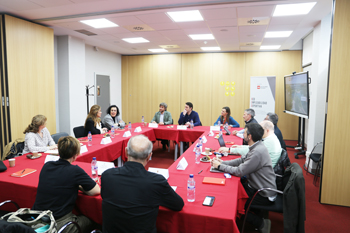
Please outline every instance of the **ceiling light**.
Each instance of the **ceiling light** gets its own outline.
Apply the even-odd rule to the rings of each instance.
[[[291,35],[292,31],[269,31],[271,32],[266,32],[265,37],[266,38],[276,38],[289,37]]]
[[[149,41],[141,37],[137,37],[135,38],[125,38],[121,39],[129,43],[145,43],[149,42]]]
[[[155,53],[160,52],[169,52],[165,49],[147,49],[150,51]]]
[[[207,51],[217,51],[222,49],[219,47],[201,47],[202,50]]]
[[[195,10],[191,11],[187,11],[171,12],[167,12],[168,16],[175,22],[180,22],[197,21],[202,21],[204,20],[202,16],[198,10]]]
[[[282,46],[280,45],[271,45],[267,46],[260,46],[260,49],[263,50],[273,50],[278,49]]]
[[[194,40],[211,40],[215,39],[213,35],[211,34],[192,34],[194,35],[189,35],[189,37],[190,37]]]
[[[309,3],[291,4],[277,5],[276,7],[273,15],[274,17],[279,16],[283,16],[300,15],[304,15],[309,13],[316,3],[317,2],[311,2]]]
[[[103,28],[114,27],[118,27],[118,25],[104,18],[100,19],[86,20],[81,20],[80,22],[88,25],[95,28]]]

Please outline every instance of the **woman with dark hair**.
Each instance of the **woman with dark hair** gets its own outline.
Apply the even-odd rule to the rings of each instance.
[[[103,134],[107,132],[108,131],[105,127],[100,118],[102,113],[101,111],[101,107],[98,105],[93,105],[91,108],[89,113],[86,119],[84,127],[85,129],[85,135],[88,135],[88,132],[91,132],[91,134]]]
[[[57,146],[51,136],[50,133],[46,127],[46,123],[47,119],[45,116],[41,115],[37,115],[32,118],[32,122],[28,126],[23,133],[25,134],[25,142],[23,152],[23,154],[31,152],[44,152],[51,149],[55,149],[58,147]]]
[[[233,119],[234,118],[230,116],[230,108],[228,107],[223,107],[221,113],[221,115],[214,124],[214,125],[219,123],[217,122],[220,121],[220,126],[225,125],[227,122],[229,126],[234,127],[240,127],[239,123]]]
[[[122,127],[126,126],[125,125],[125,122],[121,120],[119,109],[116,105],[112,105],[106,110],[107,114],[103,119],[102,121],[103,123],[108,129],[109,130],[111,129],[112,125],[116,125]]]

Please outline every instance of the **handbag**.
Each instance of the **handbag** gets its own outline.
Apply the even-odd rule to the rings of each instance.
[[[57,225],[55,220],[51,211],[49,210],[44,211],[32,210],[28,208],[21,208],[14,212],[13,212],[6,214],[0,218],[0,220],[4,220],[8,222],[9,223],[21,223],[25,225],[30,227],[36,231],[34,232],[51,233],[57,233]]]

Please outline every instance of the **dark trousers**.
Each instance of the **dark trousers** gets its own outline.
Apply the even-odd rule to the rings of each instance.
[[[251,208],[249,213],[245,213],[247,214],[247,222],[251,223],[254,227],[260,229],[262,226],[263,222],[263,218],[251,212],[252,209]],[[252,203],[252,205],[269,205],[274,204],[266,197],[264,197],[259,194],[257,194]],[[248,186],[248,182],[242,182],[244,188],[246,192],[249,197],[245,205],[245,209],[246,211],[250,202],[257,190],[255,190],[252,188]]]

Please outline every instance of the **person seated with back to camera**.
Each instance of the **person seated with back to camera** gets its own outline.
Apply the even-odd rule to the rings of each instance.
[[[111,129],[112,126],[117,127],[123,127],[125,126],[125,122],[121,119],[119,109],[116,105],[113,105],[109,106],[106,112],[107,112],[107,115],[103,118],[102,122],[108,130],[112,130]]]
[[[264,129],[259,124],[251,123],[246,125],[244,131],[244,139],[249,146],[249,151],[243,159],[243,157],[228,161],[223,161],[220,159],[214,158],[211,162],[211,166],[225,172],[227,172],[235,176],[240,177],[246,176],[247,178],[242,184],[246,192],[249,197],[245,205],[245,209],[247,209],[250,201],[256,192],[258,190],[262,188],[269,188],[276,189],[276,177],[272,165],[268,150],[262,141],[262,137],[264,134]],[[247,216],[247,221],[252,224],[263,233],[270,233],[271,221],[268,219],[264,219],[248,211]],[[256,195],[252,204],[259,205],[272,205],[276,199],[277,195],[275,192],[269,190],[265,190]]]
[[[230,108],[228,107],[223,107],[221,112],[221,116],[219,116],[217,120],[214,124],[215,125],[217,125],[220,120],[220,126],[222,126],[226,124],[227,122],[230,127],[240,127],[239,123],[236,121],[234,119],[231,115]]]
[[[69,136],[59,138],[58,145],[58,149],[60,158],[56,161],[52,161],[45,163],[40,173],[39,180],[35,202],[32,209],[37,210],[51,210],[56,221],[58,229],[68,222],[73,221],[77,222],[83,232],[90,232],[94,227],[94,223],[89,219],[83,215],[77,216],[72,213],[78,194],[79,189],[88,195],[92,196],[100,194],[100,187],[83,169],[76,165],[72,165],[72,164],[80,153],[80,143],[76,138]],[[65,232],[73,233],[78,232],[76,226],[72,225],[66,228]]]
[[[172,117],[170,112],[167,111],[167,109],[168,105],[165,103],[163,102],[159,104],[159,111],[155,113],[155,114],[151,121],[152,123],[156,123],[160,125],[169,125],[173,123]],[[168,145],[168,140],[163,140],[165,139],[161,140],[161,141],[163,148],[163,150],[166,150],[166,146]]]
[[[268,150],[271,160],[273,169],[275,167],[281,155],[282,149],[278,139],[274,133],[274,125],[269,121],[265,120],[261,122],[260,123],[260,124],[264,130],[264,135],[262,136],[263,142],[266,147]],[[249,151],[249,146],[243,145],[241,146],[233,146],[230,148],[225,147],[221,147],[218,152],[228,152],[232,154],[239,154],[243,157],[245,157]]]
[[[84,132],[87,137],[89,131],[92,134],[103,134],[109,131],[105,127],[103,123],[102,123],[100,118],[102,113],[101,111],[101,107],[98,105],[93,105],[91,108],[89,113],[86,119],[84,127]]]
[[[48,150],[58,149],[57,148],[57,146],[51,136],[49,131],[46,127],[47,118],[45,116],[41,115],[37,115],[32,118],[32,121],[24,131],[23,133],[25,134],[25,139],[24,148],[22,153],[25,154],[31,152],[44,152]]]

